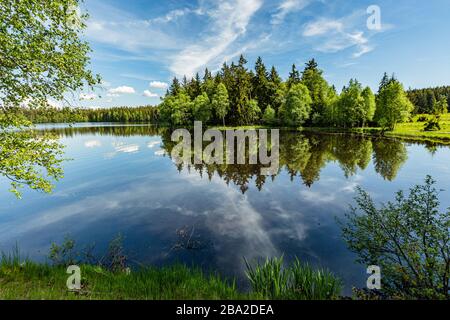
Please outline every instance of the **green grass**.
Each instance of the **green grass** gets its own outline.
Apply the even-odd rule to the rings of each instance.
[[[245,299],[254,298],[250,295],[238,292],[234,282],[224,280],[218,276],[211,274],[207,275],[195,268],[189,268],[183,265],[176,265],[161,268],[147,267],[128,274],[124,272],[110,272],[100,267],[89,265],[81,265],[81,290],[77,292],[70,292],[65,285],[70,274],[66,274],[66,268],[61,266],[52,266],[45,264],[39,264],[28,261],[21,261],[16,254],[9,256],[3,256],[0,266],[0,300],[10,299],[29,300],[115,300],[172,300],[176,299],[187,300]]]
[[[278,258],[268,259],[262,264],[258,264],[253,268],[246,260],[247,268],[247,276],[250,280],[253,292],[262,297],[268,299],[310,300],[327,300],[340,299],[342,288],[342,282],[328,270],[314,269],[307,264],[302,264],[297,258],[292,265],[285,268],[283,266],[283,258]]]
[[[428,132],[424,131],[425,123],[427,122],[418,122],[417,119],[422,115],[418,115],[414,117],[413,122],[398,124],[393,132],[387,132],[387,135],[408,138],[417,138],[420,140],[424,140],[434,142],[438,142],[448,144],[450,144],[450,114],[445,114],[441,116],[440,121],[441,130]],[[427,117],[432,117],[428,115]]]
[[[65,285],[69,276],[66,272],[66,267],[44,264],[40,264],[21,259],[17,249],[12,255],[3,255],[0,262],[0,300],[136,300],[245,300],[280,299],[305,300],[338,299],[341,289],[341,283],[336,277],[327,271],[313,269],[307,265],[302,265],[298,260],[291,266],[283,269],[283,258],[267,259],[265,263],[252,267],[247,263],[248,270],[247,274],[252,287],[252,291],[244,293],[238,290],[234,281],[229,281],[213,273],[207,274],[196,268],[190,268],[184,265],[178,264],[166,267],[143,267],[138,270],[130,272],[113,272],[94,265],[80,265],[81,273],[81,290],[77,292],[70,292]]]

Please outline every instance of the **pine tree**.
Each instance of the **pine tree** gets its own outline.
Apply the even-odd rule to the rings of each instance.
[[[297,69],[295,64],[293,64],[292,67],[287,83],[288,90],[289,89],[294,85],[300,83],[301,79],[300,78],[300,74],[298,70]]]
[[[260,56],[258,58],[255,65],[255,74],[252,79],[253,91],[253,96],[258,102],[259,106],[263,112],[268,104],[270,103],[269,80],[269,75],[265,66]]]
[[[177,77],[174,77],[171,85],[169,89],[169,94],[172,96],[174,96],[180,93],[181,88],[179,80],[178,81]]]
[[[241,54],[238,65],[232,64],[231,69],[232,76],[234,77],[234,81],[229,92],[231,104],[231,108],[232,120],[237,124],[244,124],[248,123],[248,116],[247,112],[248,102],[251,98],[252,87],[251,84],[251,78],[249,73],[245,66],[246,66],[247,61]]]
[[[305,64],[305,68],[302,72],[302,77],[301,79],[302,83],[306,85],[310,93],[312,100],[312,116],[313,124],[319,124],[324,121],[323,118],[325,114],[327,106],[329,102],[328,94],[330,91],[329,85],[322,75],[323,71],[319,69],[316,61],[313,59]]]
[[[276,69],[273,65],[270,72],[269,81],[272,82],[277,85],[280,85],[282,81],[281,76],[280,78],[279,74]]]

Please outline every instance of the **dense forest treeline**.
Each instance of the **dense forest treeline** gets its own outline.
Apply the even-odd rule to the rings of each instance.
[[[44,108],[25,108],[17,111],[22,113],[30,120],[35,123],[65,123],[88,122],[127,122],[156,123],[158,118],[158,108],[150,106],[143,106],[141,107],[121,107],[98,109],[89,109],[65,107],[60,109],[50,107]]]
[[[450,99],[450,87],[444,87],[405,91],[402,84],[393,76],[389,77],[385,72],[377,92],[373,93],[369,87],[365,87],[355,79],[351,79],[339,94],[334,86],[327,82],[314,59],[310,60],[300,72],[294,63],[286,81],[282,79],[274,66],[269,71],[260,57],[257,60],[253,71],[248,69],[246,60],[242,55],[237,63],[224,63],[220,71],[213,75],[207,68],[202,77],[197,73],[191,80],[185,77],[181,80],[174,78],[171,85],[159,106],[131,107],[124,107],[105,109],[77,109],[67,107],[62,109],[47,108],[43,109],[25,109],[21,111],[31,120],[38,123],[51,122],[139,122],[167,124],[174,126],[190,125],[195,120],[202,121],[206,124],[237,125],[261,124],[287,126],[315,126],[348,128],[372,125],[388,130],[393,130],[396,124],[407,121],[415,114],[422,113],[438,115],[447,112]]]
[[[450,109],[450,86],[443,86],[439,87],[420,89],[412,89],[407,92],[409,100],[415,105],[414,113],[419,114],[431,114],[435,113],[436,109],[439,105],[439,101],[442,101],[445,97],[447,104],[447,108]]]

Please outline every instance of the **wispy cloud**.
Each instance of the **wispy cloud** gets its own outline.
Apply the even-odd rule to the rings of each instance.
[[[293,12],[299,11],[303,9],[310,4],[311,0],[283,0],[283,1],[279,6],[277,9],[277,12],[272,15],[271,24],[273,25],[277,25],[282,24],[287,15]]]
[[[211,21],[210,32],[205,36],[197,40],[195,44],[191,44],[177,54],[173,56],[173,60],[170,66],[170,70],[177,75],[181,76],[185,75],[192,76],[206,65],[216,64],[217,65],[222,63],[227,53],[231,46],[238,38],[246,33],[248,25],[252,17],[262,7],[262,0],[231,0],[227,1],[218,2],[216,7],[208,10],[207,13]]]
[[[158,26],[157,23],[170,22],[183,14],[177,12],[170,12],[165,16],[149,20],[141,19],[130,13],[119,9],[105,2],[98,1],[90,4],[91,19],[88,20],[86,34],[89,39],[104,44],[110,45],[117,49],[133,52],[139,52],[143,50],[154,49],[161,49],[163,50],[179,48],[183,45],[181,40],[169,34],[163,25]]]
[[[335,53],[350,48],[356,48],[352,56],[354,58],[358,58],[367,53],[371,52],[374,48],[369,42],[368,36],[362,31],[354,27],[354,23],[353,21],[358,15],[358,13],[339,19],[319,18],[318,20],[308,23],[304,26],[303,33],[303,37],[314,38],[318,38],[318,44],[314,46],[317,51],[328,53]]]

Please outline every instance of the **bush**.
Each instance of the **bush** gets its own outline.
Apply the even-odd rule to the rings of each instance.
[[[416,122],[424,122],[428,121],[428,116],[425,115],[421,115],[420,117],[419,115]]]
[[[377,208],[368,193],[358,188],[357,208],[352,208],[343,227],[343,235],[350,249],[358,254],[358,262],[367,265],[378,265],[382,271],[382,291],[391,297],[409,299],[449,299],[450,258],[450,210],[446,212],[439,211],[438,192],[435,187],[435,181],[428,175],[424,185],[418,185],[412,188],[408,196],[399,191],[394,202],[389,202]]]
[[[441,130],[440,121],[439,123],[439,118],[435,116],[435,117],[430,118],[425,124],[424,127],[424,131],[428,131],[426,132],[433,131],[437,131]]]

